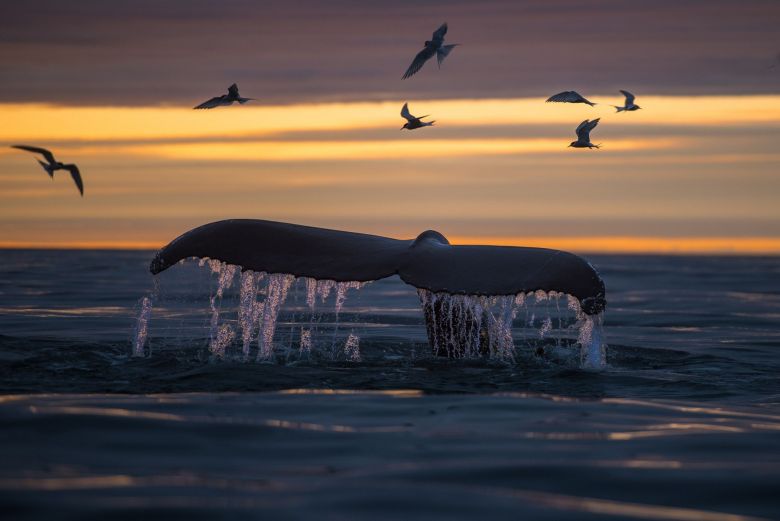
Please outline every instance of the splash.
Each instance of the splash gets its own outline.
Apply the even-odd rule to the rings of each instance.
[[[311,330],[302,328],[301,327],[299,348],[301,355],[305,354],[309,354],[311,351],[312,345]]]
[[[207,319],[200,321],[204,336],[190,337],[189,342],[205,337],[208,341],[203,346],[211,358],[249,361],[285,363],[299,359],[363,361],[364,357],[360,347],[362,333],[355,328],[357,313],[341,316],[352,290],[362,290],[364,282],[323,280],[280,273],[255,272],[214,260],[204,260],[199,263],[209,275],[207,308]],[[512,364],[531,358],[571,360],[571,349],[578,349],[580,366],[587,369],[602,369],[606,364],[601,317],[584,314],[576,297],[558,292],[535,291],[510,295],[484,296],[440,293],[417,289],[432,355],[453,358],[486,358]],[[133,356],[148,354],[146,346],[153,301],[157,310],[155,324],[167,324],[165,315],[180,317],[181,328],[191,328],[198,323],[192,316],[198,309],[186,308],[188,314],[159,304],[151,297],[145,297],[141,302],[132,351]],[[410,340],[409,354],[415,351],[414,342]],[[348,327],[339,326],[346,319]]]
[[[361,362],[361,356],[359,348],[359,343],[360,339],[356,334],[350,333],[345,343],[344,350],[347,359],[353,362]]]
[[[314,281],[316,290],[316,294],[320,299],[321,303],[324,303],[327,299],[329,295],[337,283],[332,280],[319,280],[307,278],[307,284],[309,280],[310,281]],[[311,307],[313,308],[315,304],[315,301],[312,301]]]
[[[557,347],[561,345],[561,337],[575,336],[580,349],[580,366],[587,369],[603,369],[606,365],[606,353],[603,341],[602,315],[590,316],[583,312],[576,297],[553,291],[549,292],[538,291],[506,296],[453,295],[417,289],[426,320],[429,342],[435,355],[456,358],[472,358],[484,356],[508,362],[516,361],[519,346],[535,347],[529,342],[521,342],[520,346],[514,336],[518,316],[522,312],[524,317],[520,327],[526,340],[526,327],[536,332],[532,336],[543,340],[555,334]],[[574,315],[574,320],[564,321],[564,311]],[[567,306],[562,311],[560,303],[565,298]],[[541,325],[537,327],[537,314],[541,314]],[[557,317],[558,329],[554,327],[553,316]]]
[[[258,361],[267,360],[271,358],[273,354],[273,340],[280,308],[286,298],[289,289],[295,279],[294,275],[274,273],[268,276],[269,280],[267,290],[267,294],[263,309],[262,322],[260,330],[257,359]]]
[[[245,360],[249,358],[250,354],[252,340],[257,330],[256,325],[264,309],[264,303],[257,301],[258,284],[262,281],[265,275],[264,273],[258,273],[249,270],[242,272],[239,301],[238,320],[241,332],[242,344],[242,353]]]
[[[140,307],[141,309],[137,320],[134,338],[132,355],[135,357],[140,357],[144,356],[144,350],[148,333],[149,322],[151,317],[152,307],[152,298],[148,296],[142,298]]]
[[[360,289],[364,284],[364,283],[353,281],[349,281],[345,282],[340,282],[336,283],[336,293],[335,310],[338,315],[340,313],[343,307],[347,292],[350,289]]]
[[[237,270],[237,266],[231,265],[214,260],[210,260],[208,263],[211,272],[217,275],[217,283],[216,294],[210,297],[210,308],[211,312],[210,329],[209,335],[210,341],[209,349],[212,354],[220,358],[224,357],[225,346],[234,338],[234,332],[231,326],[228,332],[224,326],[220,328],[219,321],[221,302],[225,291],[231,287]]]

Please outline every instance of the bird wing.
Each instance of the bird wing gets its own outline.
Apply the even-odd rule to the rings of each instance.
[[[590,131],[594,129],[598,124],[601,118],[598,118],[594,120],[585,120],[577,127],[576,132],[578,139],[581,141],[589,142],[590,139],[589,136]]]
[[[568,102],[570,103],[585,100],[581,95],[574,91],[565,91],[552,96],[545,101],[550,102]]]
[[[70,172],[71,176],[79,191],[82,197],[84,193],[84,188],[82,179],[78,167],[74,164],[70,164],[68,165],[64,165],[64,168]]]
[[[407,120],[407,121],[411,122],[417,119],[410,112],[408,108],[408,103],[405,103],[402,108],[401,112],[401,116]]]
[[[578,139],[582,139],[582,134],[580,133],[585,132],[585,137],[587,140],[587,130],[585,130],[586,125],[590,122],[586,119],[578,125],[575,131],[578,138]]]
[[[433,32],[432,36],[432,40],[439,43],[443,42],[445,34],[447,33],[448,27],[447,23],[445,22],[435,31]]]
[[[427,45],[423,50],[418,53],[402,77],[402,79],[406,79],[412,76],[418,72],[429,59],[433,57],[436,52],[433,46]]]
[[[228,92],[229,96],[235,97],[239,97],[239,93],[237,84],[233,83],[228,89]]]
[[[620,90],[620,91],[625,97],[625,104],[626,106],[630,106],[634,103],[635,97],[634,95],[629,92],[625,90]]]
[[[452,44],[450,45],[445,45],[440,47],[436,52],[438,64],[440,67],[444,60],[449,54],[452,50],[455,47],[460,44]]]
[[[56,163],[56,161],[52,153],[48,150],[43,148],[23,145],[14,145],[11,147],[31,152],[42,154],[47,161],[51,164]]]
[[[218,96],[210,99],[193,108],[196,109],[209,109],[217,107],[221,105],[225,97],[226,96]]]

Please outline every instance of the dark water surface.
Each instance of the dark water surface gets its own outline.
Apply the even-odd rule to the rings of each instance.
[[[0,511],[3,519],[252,519],[399,519],[642,519],[731,520],[780,517],[780,257],[591,256],[607,284],[606,336],[609,368],[602,372],[580,371],[575,365],[529,355],[512,365],[488,361],[446,361],[429,357],[416,292],[396,279],[377,281],[348,297],[336,331],[359,333],[363,361],[306,360],[280,364],[210,361],[205,339],[212,282],[185,266],[175,267],[162,283],[163,293],[201,311],[194,315],[162,307],[151,318],[149,358],[129,357],[139,299],[153,289],[147,267],[151,252],[0,251]],[[295,331],[296,313],[280,315],[280,333]]]

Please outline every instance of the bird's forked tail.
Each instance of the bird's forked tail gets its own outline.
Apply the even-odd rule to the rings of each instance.
[[[38,160],[39,163],[52,179],[53,179],[54,175],[54,170],[49,164],[42,161]]]
[[[439,68],[446,57],[447,57],[454,47],[458,46],[460,44],[452,44],[446,45],[440,47],[437,51],[437,59]]]
[[[627,110],[624,107],[616,106],[613,105],[614,108],[616,108],[616,113],[618,113]]]

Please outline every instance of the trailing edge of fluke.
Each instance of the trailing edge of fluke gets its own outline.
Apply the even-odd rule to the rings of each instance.
[[[489,295],[507,295],[539,291],[556,291],[577,297],[584,313],[592,315],[601,312],[606,305],[604,283],[596,271],[587,261],[573,254],[552,249],[500,246],[452,246],[440,232],[427,230],[413,240],[400,240],[379,236],[261,220],[234,219],[210,223],[188,231],[160,250],[151,263],[150,272],[158,274],[181,260],[193,257],[214,259],[258,272],[291,274],[300,277],[339,281],[370,281],[397,275],[406,283],[421,289],[452,294]]]

